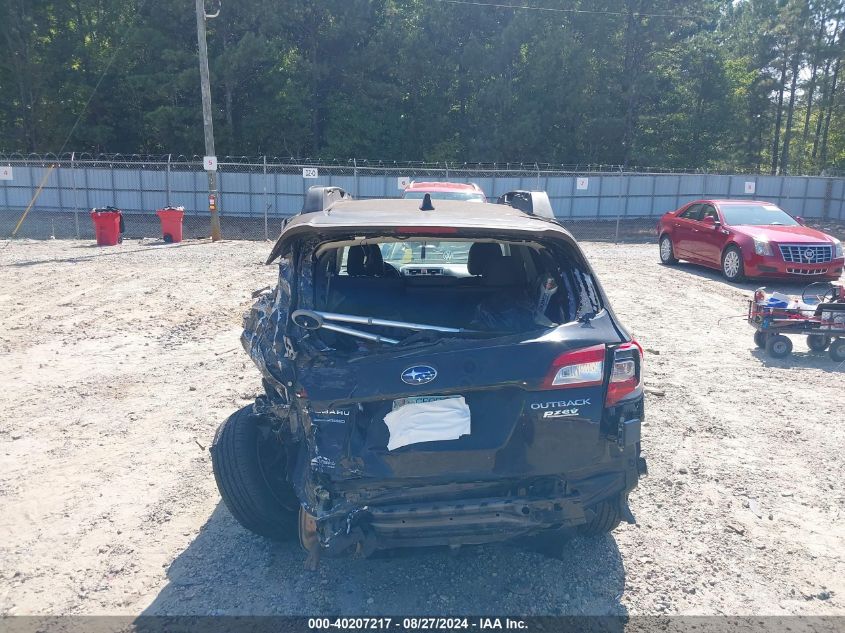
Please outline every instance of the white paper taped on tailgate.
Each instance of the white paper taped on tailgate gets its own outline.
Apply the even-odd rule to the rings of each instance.
[[[463,396],[423,402],[410,403],[395,409],[385,416],[384,421],[390,431],[390,438],[387,447],[389,451],[404,446],[422,442],[452,440],[471,433],[471,420],[470,411]]]

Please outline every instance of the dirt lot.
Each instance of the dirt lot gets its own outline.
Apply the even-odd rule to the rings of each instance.
[[[369,560],[325,560],[317,572],[303,571],[304,555],[295,544],[276,545],[241,530],[218,500],[207,448],[220,420],[258,394],[260,376],[239,346],[240,319],[253,290],[274,282],[275,268],[261,265],[270,246],[253,242],[187,242],[177,246],[133,240],[119,247],[98,249],[87,242],[59,241],[0,243],[0,508],[0,614],[263,614],[267,613],[580,614],[845,614],[845,481],[843,477],[845,369],[796,340],[796,353],[785,361],[773,361],[754,348],[750,329],[741,318],[751,285],[732,288],[712,273],[690,266],[660,267],[654,245],[585,245],[616,310],[646,348],[647,384],[660,393],[648,395],[644,445],[651,472],[631,498],[638,525],[623,525],[609,538],[573,540],[562,561],[514,545],[471,548],[454,555],[440,550],[414,550]]]

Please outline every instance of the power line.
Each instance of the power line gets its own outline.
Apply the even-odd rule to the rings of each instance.
[[[683,20],[709,19],[708,16],[692,14],[683,15],[664,13],[629,12],[621,11],[545,7],[528,5],[521,5],[501,4],[468,0],[436,0],[442,3],[515,10],[525,10],[555,13],[600,15],[615,16],[625,16],[659,18]]]

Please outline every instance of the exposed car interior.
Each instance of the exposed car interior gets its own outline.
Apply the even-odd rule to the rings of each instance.
[[[551,327],[578,319],[586,313],[599,311],[598,299],[589,276],[563,253],[554,253],[537,243],[451,240],[437,241],[370,241],[324,245],[319,251],[314,280],[315,310],[331,313],[455,328],[481,333],[515,333]],[[386,336],[408,337],[411,331],[398,332],[395,328],[380,328]],[[332,344],[345,337],[331,333],[325,339]]]

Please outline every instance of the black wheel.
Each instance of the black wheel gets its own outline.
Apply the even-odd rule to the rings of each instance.
[[[728,281],[735,282],[743,281],[744,275],[744,265],[741,251],[738,247],[732,245],[725,250],[722,257],[722,271],[724,276]]]
[[[674,255],[674,251],[671,239],[669,235],[664,235],[660,238],[659,245],[659,250],[661,262],[665,265],[672,265],[677,263],[678,261]]]
[[[812,351],[821,352],[827,349],[831,341],[829,336],[817,334],[812,334],[807,337],[807,342],[808,346]]]
[[[838,338],[830,345],[829,352],[831,359],[835,362],[839,363],[845,361],[845,338]]]
[[[765,332],[757,331],[754,335],[754,341],[757,347],[761,348],[765,348],[768,336]]]
[[[594,515],[587,523],[578,527],[578,531],[581,535],[588,536],[596,536],[611,532],[620,524],[621,518],[618,501],[614,498],[600,503],[596,506],[592,508]]]
[[[235,519],[245,528],[259,535],[278,540],[286,540],[297,536],[299,503],[286,477],[287,462],[285,448],[271,431],[264,436],[260,427],[263,419],[253,413],[252,406],[248,406],[231,415],[218,429],[210,449],[214,476],[223,501]]]
[[[791,340],[787,337],[783,335],[774,335],[769,338],[766,343],[766,350],[769,355],[774,358],[783,358],[787,356],[791,353],[793,346]]]

